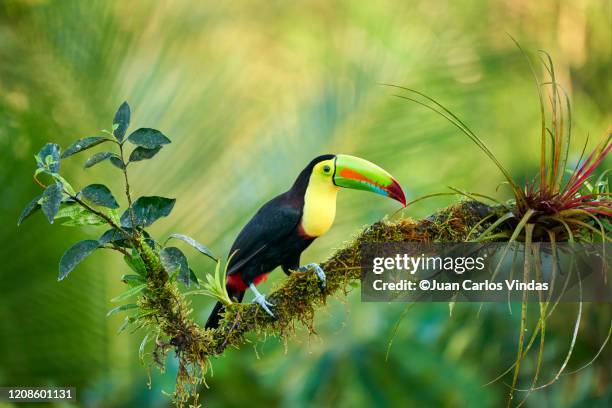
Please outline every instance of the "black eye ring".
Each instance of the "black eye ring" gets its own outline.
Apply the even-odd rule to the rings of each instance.
[[[328,165],[325,165],[323,168],[323,169],[325,173],[329,173],[331,169],[332,168]]]

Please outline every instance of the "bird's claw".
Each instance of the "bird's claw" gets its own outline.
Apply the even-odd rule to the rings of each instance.
[[[259,293],[258,293],[253,300],[253,303],[258,303],[271,317],[275,317],[271,310],[270,310],[269,306],[274,306],[274,304],[266,300],[265,296],[263,294]]]
[[[306,265],[299,268],[298,267],[298,272],[305,272],[313,268],[315,272],[319,279],[319,287],[323,290],[326,286],[326,277],[325,273],[321,267],[316,263],[310,263]]]

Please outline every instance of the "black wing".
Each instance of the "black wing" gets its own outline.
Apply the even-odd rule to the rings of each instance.
[[[285,194],[281,194],[264,205],[260,209],[243,228],[236,239],[230,251],[231,258],[228,267],[228,275],[235,273],[241,269],[245,264],[258,254],[266,249],[270,245],[287,238],[290,233],[293,232],[300,222],[302,214],[301,208],[297,208],[288,201]]]

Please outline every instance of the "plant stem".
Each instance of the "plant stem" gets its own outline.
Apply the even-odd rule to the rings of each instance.
[[[128,203],[128,209],[130,217],[131,225],[136,235],[140,235],[140,233],[136,227],[135,222],[135,218],[132,206],[132,202],[130,190],[130,186],[127,171],[127,167],[128,163],[125,162],[124,157],[123,146],[123,142],[119,144],[120,154],[120,158],[122,162],[122,171],[124,176],[125,184],[125,192]]]
[[[131,255],[128,251],[123,248],[116,246],[104,246],[103,248],[114,250],[119,252],[129,257]]]
[[[507,403],[507,407],[511,408],[514,394],[519,376],[523,354],[525,334],[526,329],[527,313],[528,304],[527,303],[528,291],[523,291],[521,310],[520,330],[517,351],[517,357],[511,386]],[[525,249],[523,273],[524,281],[526,284],[529,280],[531,263],[530,257],[532,249],[532,237],[534,228],[534,224],[527,223],[525,227]]]
[[[85,202],[76,196],[69,193],[64,189],[64,193],[68,195],[71,199],[75,201],[84,208],[103,219],[112,227],[120,231],[127,236],[129,235],[120,225],[116,224],[114,220],[106,214],[102,212],[97,210],[89,205]]]

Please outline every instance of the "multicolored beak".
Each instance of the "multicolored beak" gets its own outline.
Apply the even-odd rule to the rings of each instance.
[[[338,154],[335,159],[335,172],[333,178],[334,184],[341,187],[368,191],[387,196],[400,202],[405,208],[406,204],[405,195],[399,183],[386,171],[380,167],[366,160],[354,156]]]

